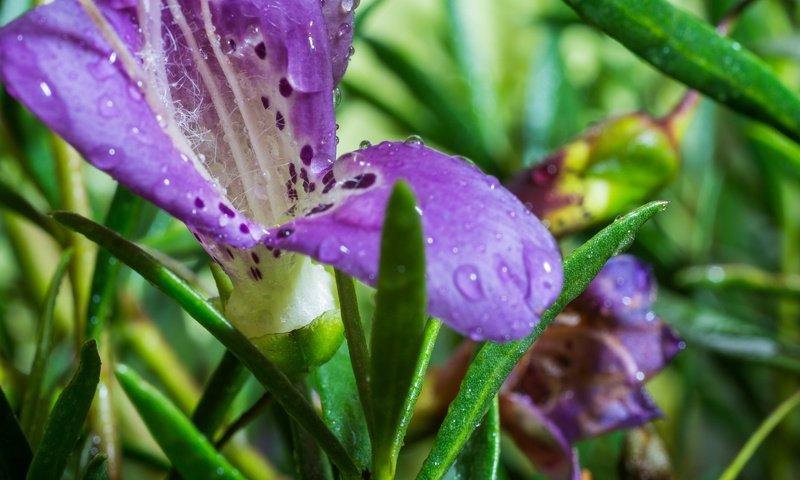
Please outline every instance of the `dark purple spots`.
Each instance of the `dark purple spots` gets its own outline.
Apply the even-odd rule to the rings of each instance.
[[[334,179],[329,183],[325,184],[325,185],[322,192],[324,194],[326,194],[335,187],[336,183],[337,183],[335,179]]]
[[[194,201],[194,203],[195,207],[201,209],[205,208],[205,204],[203,200],[201,198],[197,197],[196,197]]]
[[[259,42],[254,48],[254,50],[257,56],[262,60],[266,58],[267,54],[266,46],[264,42]]]
[[[306,216],[309,216],[321,213],[326,211],[333,207],[334,205],[333,203],[329,203],[327,204],[320,204],[316,206],[309,211]]]
[[[287,193],[287,197],[291,200],[294,201],[298,200],[298,196],[297,191],[294,187],[292,180],[287,180],[286,184],[285,185]],[[296,177],[295,180],[296,182]]]
[[[227,248],[224,249],[228,257],[232,260],[235,258],[233,253],[230,248],[225,247]]]
[[[290,180],[292,184],[296,184],[297,182],[297,171],[295,166],[292,162],[291,164],[290,162],[289,167]]]
[[[249,227],[245,224],[243,223],[239,225],[239,229],[241,233],[246,234],[248,234],[250,231]]]
[[[264,109],[269,109],[270,107],[270,101],[268,97],[266,96],[262,96],[261,99],[262,104]]]
[[[294,229],[290,228],[283,228],[279,230],[278,229],[277,236],[280,238],[285,239],[283,238],[287,238],[290,236],[294,233]]]
[[[314,182],[310,182],[308,188],[308,192],[310,193],[315,191],[316,189],[316,185]]]
[[[278,258],[280,257],[282,252],[279,249],[275,249],[272,253],[273,257],[277,259]]]
[[[313,158],[314,152],[313,148],[309,145],[304,145],[301,149],[300,154],[300,158],[304,164],[308,166]]]
[[[361,174],[353,178],[346,181],[342,183],[342,188],[347,189],[362,189],[367,188],[371,186],[375,183],[376,179],[376,175],[372,173],[368,173],[364,174]]]
[[[335,179],[333,170],[329,170],[322,178],[322,183],[326,185],[328,184]]]
[[[257,253],[253,252],[251,254],[252,259],[255,264],[259,264],[260,262],[260,258]]]
[[[228,39],[227,41],[228,49],[228,53],[232,53],[236,51],[237,45],[236,41],[233,39]]]
[[[254,280],[258,281],[263,279],[263,275],[257,267],[251,267],[250,269],[250,273]]]
[[[235,212],[229,207],[221,203],[219,205],[219,210],[226,216],[230,218],[236,217],[235,216]]]
[[[276,115],[276,126],[280,131],[284,130],[286,123],[285,119],[283,115],[279,110]]]
[[[308,193],[313,190],[310,185],[314,185],[309,182],[309,179],[307,171],[303,168],[301,168],[300,171],[300,178],[303,182],[302,186],[305,192]]]
[[[279,90],[280,94],[284,97],[288,97],[292,94],[293,90],[292,86],[290,84],[286,78],[282,78],[279,83]]]

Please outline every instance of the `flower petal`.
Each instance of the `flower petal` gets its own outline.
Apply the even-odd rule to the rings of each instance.
[[[577,480],[581,479],[577,453],[570,446],[568,442],[558,427],[544,416],[528,397],[513,393],[504,393],[499,396],[502,427],[513,439],[515,443],[534,465],[553,480]]]
[[[232,211],[226,199],[175,144],[159,123],[152,105],[144,99],[145,94],[122,68],[119,52],[114,52],[84,11],[74,0],[60,0],[34,10],[0,30],[0,78],[10,94],[23,103],[52,129],[79,150],[92,164],[116,178],[132,190],[203,232],[235,246],[246,246],[255,243],[255,237],[241,232],[240,223],[254,233],[257,229],[245,220],[226,214]],[[127,48],[133,51],[138,50],[137,27],[128,13],[103,6],[103,13]]]
[[[408,182],[416,195],[426,241],[427,275],[430,313],[440,318],[453,328],[475,339],[508,340],[523,337],[538,323],[539,317],[560,292],[563,275],[559,250],[553,238],[535,217],[493,178],[487,176],[462,159],[445,155],[415,142],[385,143],[345,155],[338,160],[333,170],[324,176],[317,204],[308,206],[297,220],[273,231],[272,246],[303,253],[336,267],[370,284],[376,281],[381,230],[388,197],[395,182],[402,180]]]
[[[321,0],[328,33],[329,45],[333,70],[334,84],[338,84],[344,74],[350,59],[353,35],[354,17],[355,9],[360,0]]]
[[[164,0],[165,8],[139,14],[145,40],[149,39],[144,56],[146,65],[170,109],[170,116],[180,128],[187,143],[231,199],[235,208],[262,225],[276,225],[292,216],[297,203],[312,192],[310,184],[329,168],[335,157],[335,124],[333,108],[333,75],[328,46],[328,33],[319,0]]]

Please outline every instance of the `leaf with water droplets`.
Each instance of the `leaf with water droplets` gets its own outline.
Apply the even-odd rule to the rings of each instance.
[[[786,87],[763,61],[734,41],[720,35],[710,26],[693,16],[673,6],[665,0],[609,0],[601,2],[593,0],[564,0],[581,16],[598,27],[664,73],[740,112],[770,125],[796,141],[800,141],[800,97]]]
[[[487,343],[478,352],[462,382],[460,390],[450,407],[436,438],[430,453],[424,463],[418,479],[439,478],[445,474],[487,411],[508,375],[537,338],[564,307],[584,290],[603,267],[608,259],[619,252],[623,245],[630,243],[632,235],[649,219],[666,208],[666,202],[651,202],[618,219],[572,253],[564,262],[564,289],[554,304],[543,314],[541,321],[530,335],[520,340],[505,344]]]
[[[454,466],[457,473],[457,478],[468,479],[496,480],[499,476],[500,444],[500,417],[498,401],[496,396],[491,406],[480,425],[475,430],[459,456]]]

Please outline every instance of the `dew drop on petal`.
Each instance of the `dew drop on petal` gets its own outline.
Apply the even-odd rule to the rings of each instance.
[[[479,273],[476,267],[472,265],[462,265],[455,271],[453,280],[458,290],[464,298],[470,301],[477,301],[482,300],[485,296],[481,283]]]

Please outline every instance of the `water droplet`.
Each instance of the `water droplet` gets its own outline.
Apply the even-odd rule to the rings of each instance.
[[[636,380],[640,382],[644,380],[645,378],[645,373],[641,371],[637,371],[635,375]]]
[[[321,244],[318,251],[319,260],[326,263],[332,263],[337,261],[345,255],[349,253],[349,249],[344,245],[335,237],[327,237]]]
[[[90,152],[90,160],[96,167],[104,170],[112,168],[115,165],[120,162],[121,158],[120,152],[115,148],[107,145],[103,145],[96,148]]]
[[[361,149],[365,149],[368,148],[372,146],[371,142],[367,140],[362,140],[359,145],[360,150]]]
[[[472,265],[463,265],[454,272],[454,282],[457,288],[464,298],[470,301],[477,301],[481,300],[485,297],[482,287],[478,271],[476,267]]]
[[[334,107],[338,107],[341,103],[342,99],[342,92],[340,88],[336,87],[333,91],[333,99]]]
[[[418,135],[410,135],[404,142],[405,145],[417,147],[425,145],[424,144],[424,142],[422,138]]]
[[[107,97],[103,97],[100,101],[98,105],[98,109],[101,116],[106,118],[110,118],[114,116],[116,112],[115,104],[113,100]]]
[[[52,92],[49,85],[45,82],[41,82],[39,86],[42,92],[46,97],[50,97],[52,96]]]

